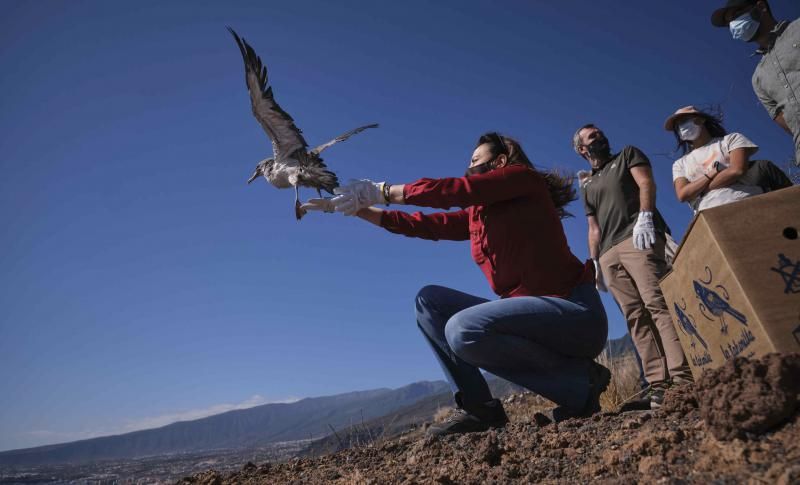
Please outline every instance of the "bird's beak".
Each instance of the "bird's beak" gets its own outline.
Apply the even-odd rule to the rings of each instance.
[[[247,181],[248,184],[252,183],[251,182],[263,174],[260,168],[257,168],[251,176]]]

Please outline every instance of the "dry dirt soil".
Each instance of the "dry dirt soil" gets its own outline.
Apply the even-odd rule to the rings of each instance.
[[[539,428],[527,418],[537,397],[527,394],[506,399],[506,407],[513,421],[505,429],[443,438],[427,438],[419,431],[388,441],[312,459],[300,459],[278,464],[247,464],[241,471],[225,474],[209,471],[184,478],[179,484],[319,484],[453,483],[476,484],[534,483],[637,483],[800,484],[800,408],[797,401],[800,388],[800,354],[781,355],[773,354],[758,360],[734,359],[719,369],[705,372],[696,384],[669,389],[664,407],[656,411],[599,414],[587,419],[575,419]]]

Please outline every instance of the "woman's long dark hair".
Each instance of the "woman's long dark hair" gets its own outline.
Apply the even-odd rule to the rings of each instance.
[[[556,170],[544,172],[537,170],[522,149],[518,141],[496,133],[486,133],[479,138],[476,147],[487,143],[493,158],[503,154],[507,156],[509,165],[523,165],[532,169],[542,176],[546,181],[549,193],[560,219],[574,216],[565,209],[566,205],[577,199],[577,194],[573,185],[575,176],[562,174]]]
[[[692,115],[695,116],[701,116],[704,120],[704,126],[712,139],[723,137],[728,134],[722,123],[723,119],[722,112],[720,108],[711,107],[705,111]],[[690,142],[682,140],[679,133],[678,122],[681,118],[677,118],[673,126],[673,133],[676,139],[677,143],[676,151],[679,151],[682,156],[693,149]]]

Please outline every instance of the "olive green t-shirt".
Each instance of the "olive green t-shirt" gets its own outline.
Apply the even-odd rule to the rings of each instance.
[[[614,245],[630,237],[637,220],[640,206],[639,188],[630,172],[631,168],[645,165],[650,166],[649,160],[641,150],[632,146],[626,146],[601,168],[592,170],[592,174],[582,185],[582,192],[586,215],[596,217],[601,233],[601,237],[598,258]],[[653,219],[656,232],[662,234],[671,232],[656,208]]]

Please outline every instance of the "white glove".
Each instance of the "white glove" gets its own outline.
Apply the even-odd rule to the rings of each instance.
[[[350,181],[347,185],[335,188],[333,193],[338,195],[332,199],[336,211],[341,212],[348,216],[354,215],[361,209],[385,202],[383,195],[383,190],[384,182],[377,183],[367,179],[355,181]]]
[[[598,261],[597,260],[593,260],[594,265],[595,269],[596,283],[596,290],[603,292],[608,292],[608,289],[605,283],[603,273]]]
[[[655,244],[655,232],[652,212],[643,211],[639,213],[638,219],[633,230],[633,243],[635,248],[640,250],[649,249]]]
[[[333,213],[335,210],[335,206],[332,198],[312,198],[314,199],[309,199],[306,203],[302,204],[300,208],[307,211],[320,211],[328,213]]]

